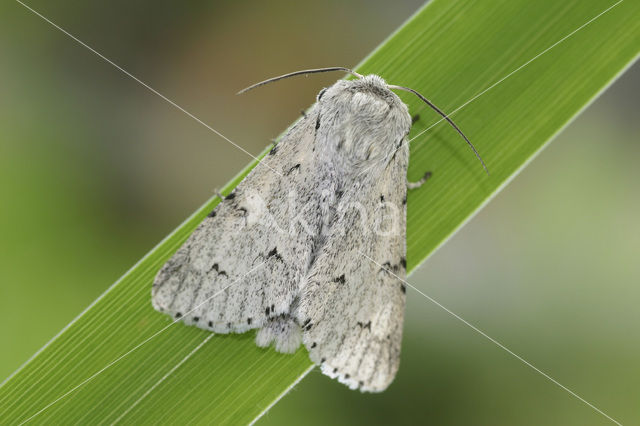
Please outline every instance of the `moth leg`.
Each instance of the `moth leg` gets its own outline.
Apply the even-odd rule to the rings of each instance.
[[[416,189],[420,187],[431,177],[432,173],[429,171],[425,173],[425,174],[419,181],[415,182],[411,182],[407,181],[407,189]]]
[[[411,125],[415,124],[418,120],[419,122],[420,116],[419,114],[415,114],[412,118],[411,124],[413,124]]]
[[[303,118],[307,118],[307,115],[305,111],[303,110],[300,111]]]
[[[219,189],[215,189],[214,191],[216,196],[218,196],[221,200],[222,202],[226,198],[221,192]]]

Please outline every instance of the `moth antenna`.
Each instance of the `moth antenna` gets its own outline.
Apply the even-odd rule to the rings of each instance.
[[[461,130],[446,114],[420,93],[413,89],[407,87],[392,85],[387,86],[391,89],[396,89],[406,91],[414,94],[445,119],[464,139],[471,148],[482,165],[487,175],[489,175],[489,171],[481,157],[478,152],[474,146]]]
[[[293,72],[279,76],[268,79],[258,83],[252,85],[239,91],[237,94],[242,94],[257,87],[261,86],[284,79],[300,75],[304,75],[327,72],[340,71],[344,71],[349,73],[353,75],[358,78],[362,78],[362,75],[348,68],[344,67],[326,67],[328,68],[323,68],[303,70]]]

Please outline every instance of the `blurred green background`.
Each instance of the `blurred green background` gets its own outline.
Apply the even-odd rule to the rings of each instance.
[[[6,378],[251,159],[246,155],[86,50],[14,1],[0,4],[0,336],[4,342],[0,357],[0,379]],[[410,278],[410,282],[612,416],[640,424],[640,301],[639,144],[640,67],[635,65],[563,132],[524,172]],[[422,1],[316,2],[84,2],[31,0],[28,4],[255,155],[312,103],[318,90],[339,77],[335,75],[293,80],[238,98],[236,90],[267,77],[302,68],[338,65],[354,66],[418,8]],[[261,420],[261,424],[305,423],[366,424],[409,423],[463,424],[607,424],[601,416],[416,293],[409,292],[402,362],[396,381],[383,395],[354,393],[314,371]]]

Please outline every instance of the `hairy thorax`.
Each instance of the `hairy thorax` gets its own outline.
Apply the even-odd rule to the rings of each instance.
[[[402,144],[411,127],[411,119],[406,106],[397,95],[388,89],[383,79],[375,75],[370,75],[357,80],[340,81],[318,95],[318,105],[319,111],[316,126],[318,149],[339,168],[344,168],[346,172],[355,172],[384,167]]]

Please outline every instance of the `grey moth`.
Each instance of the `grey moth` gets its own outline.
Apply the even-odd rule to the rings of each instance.
[[[263,347],[273,345],[276,351],[291,353],[304,345],[312,361],[327,375],[354,389],[373,392],[384,391],[393,380],[399,367],[406,289],[406,210],[407,188],[420,185],[406,183],[409,152],[408,136],[412,123],[407,107],[391,89],[399,89],[413,92],[439,113],[462,134],[449,118],[413,89],[389,85],[378,75],[363,76],[343,67],[301,71],[274,78],[250,87],[296,75],[339,70],[350,72],[356,79],[339,81],[319,92],[316,102],[246,177],[202,222],[184,244],[158,272],[152,287],[152,304],[155,309],[185,323],[217,333],[242,333],[256,329],[256,345]]]

